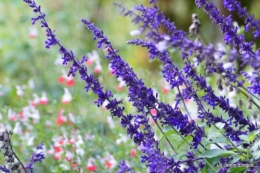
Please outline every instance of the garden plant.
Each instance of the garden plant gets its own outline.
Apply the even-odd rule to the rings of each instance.
[[[2,132],[0,136],[2,157],[0,170],[7,173],[12,172],[110,172],[125,173],[140,172],[163,173],[196,172],[209,173],[213,172],[224,173],[260,172],[260,138],[259,134],[260,86],[259,70],[260,66],[260,50],[255,42],[260,34],[259,21],[237,0],[223,0],[222,5],[229,12],[236,13],[244,22],[244,26],[239,26],[232,15],[221,14],[217,6],[210,0],[194,0],[196,7],[211,19],[211,24],[218,28],[223,35],[224,44],[206,43],[204,33],[200,31],[203,23],[195,12],[190,16],[191,22],[187,32],[178,28],[173,21],[167,18],[158,5],[159,2],[163,4],[164,0],[150,0],[145,5],[135,4],[133,9],[121,3],[114,3],[114,7],[123,18],[129,17],[137,28],[129,32],[134,38],[127,41],[124,46],[129,47],[140,46],[149,54],[151,63],[157,61],[160,65],[160,72],[157,76],[148,70],[132,68],[124,56],[133,56],[132,52],[127,49],[123,57],[110,36],[90,20],[83,16],[77,21],[83,28],[79,34],[86,35],[92,35],[97,44],[97,49],[85,55],[79,55],[63,44],[63,40],[56,37],[62,27],[49,25],[48,18],[39,4],[32,0],[23,0],[33,11],[35,16],[31,18],[33,26],[39,24],[45,33],[46,38],[45,45],[46,49],[59,52],[58,58],[52,66],[59,69],[62,73],[58,80],[59,84],[64,86],[62,93],[61,105],[72,105],[70,110],[60,105],[56,101],[49,101],[47,95],[43,90],[40,97],[34,93],[35,84],[31,81],[27,86],[16,86],[16,93],[20,98],[27,94],[30,99],[29,105],[25,106],[27,101],[21,99],[20,112],[7,107],[3,108],[2,114],[7,114],[12,123],[8,127],[7,123],[0,126]],[[245,33],[253,33],[253,41],[246,41]],[[50,117],[55,113],[59,116],[55,118],[56,130]],[[20,146],[15,138],[25,136]],[[41,65],[48,62],[48,55],[41,60]],[[52,139],[44,138],[49,133],[55,133]],[[91,44],[93,40],[88,36],[84,42]],[[111,75],[101,73],[105,66]],[[30,37],[35,37],[36,31],[32,29]],[[83,116],[87,112],[94,115],[87,117]],[[117,82],[117,89],[110,87]],[[25,143],[32,148],[24,149]],[[31,62],[32,66],[37,70],[37,65]],[[162,91],[158,92],[158,87],[162,87]],[[122,32],[117,32],[118,38]],[[85,108],[80,108],[79,103]],[[50,154],[55,159],[50,159]],[[36,77],[41,78],[40,73]],[[19,146],[14,149],[13,145]],[[101,54],[98,49],[102,49]]]

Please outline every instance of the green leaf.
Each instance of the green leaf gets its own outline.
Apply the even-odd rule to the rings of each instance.
[[[249,136],[247,135],[240,135],[239,137],[243,140],[249,143],[250,139],[249,141]]]
[[[179,142],[179,146],[178,144],[176,149],[178,150],[184,143],[186,143],[186,141],[191,141],[190,140],[193,138],[190,136],[186,136],[185,138],[186,140],[185,142],[185,140],[181,139],[182,140],[180,144]]]
[[[235,156],[232,161],[228,162],[231,164],[233,164],[240,160],[240,157],[236,156]]]
[[[176,131],[175,130],[172,130],[165,132],[161,138],[160,137],[159,141],[160,143],[162,139],[169,136],[173,134],[176,134]]]
[[[228,173],[245,173],[247,169],[246,167],[233,167],[229,169]]]
[[[179,160],[181,157],[186,155],[186,152],[181,152],[180,154],[173,156],[174,161],[179,161]]]
[[[210,150],[206,151],[199,156],[199,157],[206,158],[212,158],[218,156],[223,156],[236,155],[236,153],[232,151],[230,151],[219,149],[213,149],[215,150]]]

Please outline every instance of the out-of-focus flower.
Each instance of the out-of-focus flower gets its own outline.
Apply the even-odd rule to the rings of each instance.
[[[69,120],[73,125],[75,122],[75,118],[73,114],[71,113],[68,114],[69,118]]]
[[[162,91],[164,94],[167,94],[171,88],[170,84],[165,80],[163,80],[162,84],[163,82]]]
[[[71,152],[70,151],[66,151],[65,158],[68,162],[71,162],[74,156],[75,155]]]
[[[57,57],[54,62],[55,65],[65,65],[63,64],[62,55],[60,54],[58,54]]]
[[[94,50],[93,49],[92,53],[87,53],[87,56],[88,58],[86,63],[88,67],[89,66],[92,65],[93,62],[99,61],[99,57],[96,51]]]
[[[116,144],[118,145],[122,143],[122,142],[125,143],[127,142],[128,138],[127,136],[121,133],[119,134],[120,138],[116,140]]]
[[[29,38],[33,39],[34,38],[38,35],[38,31],[36,27],[29,27]]]
[[[16,93],[18,97],[24,96],[23,95],[24,93],[21,87],[22,86],[17,85],[16,88]]]
[[[40,100],[37,94],[34,93],[33,95],[34,99],[30,104],[31,106],[35,106],[40,103]]]
[[[112,69],[110,62],[108,67],[109,71],[109,74],[114,75],[114,69]]]
[[[124,86],[126,86],[126,84],[124,80],[123,81],[122,77],[118,77],[117,79],[119,82],[119,84],[117,88],[119,91],[122,91]]]
[[[109,102],[106,100],[105,100],[102,105],[102,109],[105,110],[106,110],[106,106],[107,106]]]
[[[42,96],[39,101],[39,102],[41,105],[45,105],[48,104],[48,100],[47,96],[45,92],[42,92]]]
[[[92,172],[96,171],[95,160],[95,159],[91,157],[91,158],[88,159],[87,167],[86,168],[87,170]]]
[[[68,89],[69,88],[64,88],[64,95],[62,97],[62,104],[66,104],[70,103],[70,102],[72,99],[72,97]]]
[[[67,88],[68,87],[74,86],[75,82],[73,78],[74,77],[69,76],[71,77],[68,77],[66,84]]]
[[[61,109],[56,120],[56,125],[59,126],[61,125],[67,121],[67,118],[63,115],[64,111],[65,110]]]
[[[8,111],[8,117],[11,121],[15,121],[16,120],[18,116],[16,114],[13,110],[9,108]]]
[[[88,134],[85,135],[85,139],[88,140],[92,140],[96,137],[93,135],[88,133]]]
[[[105,157],[101,159],[101,161],[105,166],[105,168],[112,169],[116,167],[117,163],[117,162],[114,157],[114,156],[109,153],[108,154],[107,152]]]
[[[107,116],[107,122],[109,126],[110,129],[114,129],[115,128],[115,124],[113,118],[111,116]]]
[[[95,66],[93,71],[95,71],[93,72],[98,74],[101,73],[102,69],[102,67],[99,61],[96,61],[96,66]]]
[[[150,112],[154,117],[157,113],[156,109],[150,109]]]
[[[58,79],[59,84],[60,83],[64,83],[65,81],[65,77],[64,76],[60,76]]]
[[[130,153],[130,155],[131,157],[135,157],[136,155],[136,149],[132,149]]]
[[[143,33],[139,30],[132,30],[130,33],[131,36],[135,36],[140,34]]]

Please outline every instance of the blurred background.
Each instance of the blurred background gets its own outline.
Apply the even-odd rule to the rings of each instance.
[[[78,76],[71,78],[66,77],[69,68],[61,65],[58,47],[53,47],[49,50],[45,49],[44,42],[46,38],[45,33],[38,23],[32,26],[30,19],[36,16],[23,0],[0,0],[0,7],[0,130],[11,129],[15,131],[13,142],[23,161],[27,161],[32,150],[39,142],[43,141],[46,147],[45,152],[50,154],[46,156],[46,162],[36,168],[46,172],[60,172],[67,169],[72,170],[84,167],[84,171],[91,171],[90,165],[95,165],[97,170],[103,170],[104,166],[108,172],[112,172],[112,164],[126,158],[136,170],[142,170],[143,166],[139,164],[138,150],[132,142],[122,146],[120,143],[129,140],[125,133],[124,129],[119,126],[116,121],[108,118],[109,112],[101,108],[97,108],[93,103],[96,98],[91,92],[87,93],[84,90],[84,84]],[[166,102],[173,103],[174,91],[169,91],[169,87],[161,78],[159,60],[149,60],[149,55],[145,49],[133,46],[126,45],[126,41],[136,37],[131,37],[130,32],[139,28],[132,23],[130,18],[122,16],[112,2],[117,2],[130,9],[139,4],[148,4],[148,0],[133,0],[129,1],[105,0],[72,1],[66,0],[36,0],[37,4],[40,4],[50,26],[55,32],[57,37],[66,48],[73,50],[79,60],[82,56],[96,57],[97,61],[86,64],[90,72],[97,76],[104,87],[114,92],[117,98],[125,99],[126,112],[134,113],[131,103],[127,103],[127,90],[122,82],[116,79],[111,73],[108,62],[104,57],[106,52],[102,49],[97,50],[96,45],[91,32],[87,30],[81,22],[82,18],[90,20],[103,30],[119,53],[133,68],[139,77],[143,79],[146,85],[155,89],[162,95],[161,100]],[[206,44],[222,42],[222,36],[217,26],[212,23],[204,12],[196,7],[193,0],[160,0],[158,4],[160,8],[176,25],[180,29],[187,31],[191,23],[191,14],[197,13],[202,24],[201,32]],[[260,20],[260,0],[255,0],[240,2]],[[82,136],[84,142],[73,147],[68,145],[64,147],[61,142],[72,138],[79,142],[78,136]],[[83,149],[85,154],[74,154],[72,162],[64,160],[73,148]],[[220,6],[221,12],[226,15],[231,14],[221,7],[221,0],[215,0],[216,5]],[[239,19],[237,15],[233,14],[234,18],[240,26],[244,24],[242,19]],[[246,40],[252,40],[253,36],[246,33]],[[103,160],[103,162],[94,161],[90,158]],[[78,163],[78,167],[73,167],[71,163]],[[61,148],[58,152],[57,146]],[[256,43],[259,44],[259,38]]]

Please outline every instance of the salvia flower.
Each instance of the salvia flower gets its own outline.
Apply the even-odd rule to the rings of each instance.
[[[242,7],[240,2],[236,0],[224,0],[223,3],[224,7],[230,11],[236,11],[240,18],[245,17],[245,31],[248,32],[249,28],[253,28],[256,30],[253,33],[255,39],[259,37],[260,33],[260,31],[259,20],[254,19],[254,15],[251,15],[248,11],[247,13],[246,7]]]

